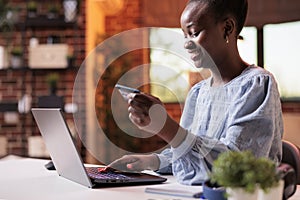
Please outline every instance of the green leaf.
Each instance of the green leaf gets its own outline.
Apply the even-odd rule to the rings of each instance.
[[[279,181],[279,177],[276,171],[276,166],[274,162],[267,158],[257,158],[249,151],[244,151],[240,152],[234,151],[229,151],[219,155],[219,157],[214,161],[212,171],[210,175],[211,181],[212,183],[216,183],[221,186],[234,188],[238,187],[242,187],[248,192],[252,193],[255,189],[258,186],[265,190],[272,187],[277,185]]]

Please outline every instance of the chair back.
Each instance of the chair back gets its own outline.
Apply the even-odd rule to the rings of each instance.
[[[299,147],[291,142],[284,140],[282,142],[282,163],[286,163],[290,165],[294,168],[296,175],[297,184],[300,184],[300,151]]]
[[[287,200],[290,197],[294,195],[297,189],[297,184],[299,184],[300,182],[300,151],[298,147],[299,146],[297,146],[291,142],[284,140],[282,142],[282,159],[281,163],[278,168],[278,169],[282,175],[284,182],[283,200]]]

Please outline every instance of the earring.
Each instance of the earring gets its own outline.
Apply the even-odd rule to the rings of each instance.
[[[225,39],[227,45],[228,43],[229,45],[229,37],[227,35]]]

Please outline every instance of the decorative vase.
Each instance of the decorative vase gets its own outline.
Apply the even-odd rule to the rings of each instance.
[[[258,200],[281,200],[283,196],[284,181],[282,180],[280,180],[278,186],[271,188],[266,192],[261,189],[259,189],[258,194]]]
[[[258,189],[254,189],[256,190],[252,193],[250,193],[246,191],[242,188],[228,188],[227,187],[226,192],[228,196],[227,199],[230,200],[257,200],[258,198]]]
[[[77,10],[77,0],[64,0],[63,3],[64,12],[65,22],[74,22],[76,20]]]

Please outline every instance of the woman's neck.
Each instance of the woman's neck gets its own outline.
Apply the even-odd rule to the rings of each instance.
[[[212,86],[218,86],[223,85],[229,82],[242,73],[249,65],[249,64],[245,62],[238,56],[239,57],[231,57],[233,58],[228,57],[228,59],[224,59],[222,63],[222,64],[217,65],[216,69],[213,69],[211,70],[213,79]]]

